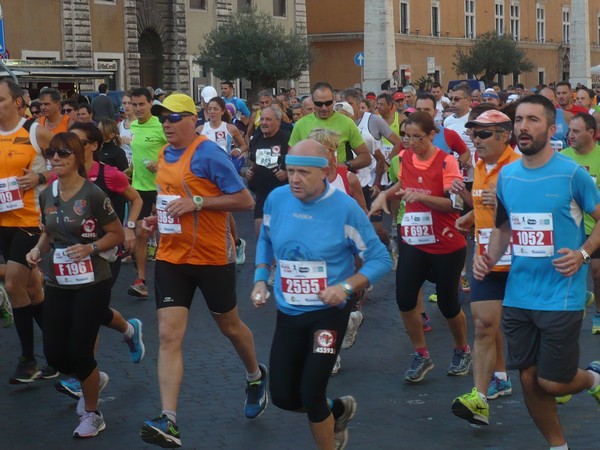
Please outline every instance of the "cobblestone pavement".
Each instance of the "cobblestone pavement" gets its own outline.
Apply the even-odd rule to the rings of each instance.
[[[490,427],[474,427],[452,415],[449,407],[454,397],[472,389],[472,377],[446,377],[452,351],[449,330],[435,304],[425,302],[434,328],[426,337],[436,366],[419,385],[407,385],[402,380],[412,350],[401,322],[395,300],[394,272],[390,272],[373,290],[365,307],[365,320],[354,347],[342,353],[342,370],[330,382],[329,393],[332,397],[351,394],[358,400],[357,414],[350,424],[349,449],[373,450],[378,449],[546,449],[546,445],[527,414],[516,374],[512,372],[513,396],[492,401]],[[98,358],[100,368],[111,376],[110,384],[102,393],[100,406],[108,427],[98,437],[81,442],[70,437],[77,424],[75,401],[55,391],[54,380],[39,381],[27,386],[11,386],[7,382],[15,367],[18,354],[18,342],[14,328],[0,330],[0,378],[4,384],[0,394],[0,450],[73,449],[141,449],[156,448],[143,443],[137,434],[143,421],[160,413],[156,370],[157,350],[157,327],[153,295],[147,300],[136,299],[125,294],[134,277],[133,266],[124,264],[120,280],[113,291],[112,305],[127,318],[137,317],[143,320],[146,356],[140,365],[131,364],[126,346],[116,332],[103,328]],[[260,418],[248,421],[243,413],[245,379],[242,366],[228,341],[221,336],[210,317],[199,293],[194,301],[184,346],[185,375],[181,391],[178,418],[184,448],[216,450],[301,450],[314,448],[305,415],[278,410],[272,404]],[[240,235],[247,240],[247,262],[238,269],[238,300],[241,317],[253,331],[260,361],[267,362],[275,320],[275,308],[272,302],[261,310],[255,310],[248,299],[252,284],[255,241],[253,234],[251,213],[236,214]],[[599,449],[597,425],[600,412],[595,401],[583,392],[559,409],[570,447],[574,449]],[[600,336],[591,336],[591,318],[589,313],[583,324],[581,340],[581,366],[600,356]],[[43,364],[40,334],[36,331],[36,353]],[[429,284],[425,290],[425,299],[433,291]],[[469,313],[469,336],[472,343],[472,326]]]

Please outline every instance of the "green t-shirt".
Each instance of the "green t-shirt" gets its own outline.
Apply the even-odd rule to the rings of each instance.
[[[140,124],[137,120],[131,123],[131,130],[133,137],[131,142],[133,171],[132,182],[133,188],[139,191],[156,191],[156,175],[148,170],[146,166],[145,161],[157,162],[160,149],[167,143],[161,124],[156,116],[152,116],[147,122]]]
[[[592,151],[587,154],[578,154],[573,147],[569,147],[561,151],[562,154],[571,158],[588,171],[598,188],[600,189],[600,145],[596,144],[592,150]],[[595,224],[595,220],[588,214],[584,214],[584,222],[586,235],[589,235]]]
[[[334,111],[331,117],[325,120],[317,118],[315,113],[310,114],[301,118],[295,125],[290,138],[289,144],[290,148],[300,141],[306,139],[313,129],[322,128],[337,131],[340,135],[340,141],[337,150],[337,159],[340,164],[346,161],[346,144],[348,143],[351,149],[354,149],[365,143],[358,128],[352,119],[344,115]]]
[[[391,182],[395,184],[399,181],[397,176],[399,172],[400,164],[400,160],[399,155],[395,155],[391,160],[388,169],[388,177]],[[401,223],[405,212],[405,202],[401,200],[399,207],[396,221],[397,225]]]

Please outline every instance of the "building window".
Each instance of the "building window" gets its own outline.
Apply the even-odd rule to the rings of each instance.
[[[399,9],[400,18],[399,22],[400,26],[400,34],[410,34],[410,13],[409,0],[400,0]]]
[[[495,31],[498,36],[503,36],[505,31],[504,1],[502,0],[496,0],[495,5]]]
[[[562,12],[562,39],[563,43],[567,44],[569,43],[570,27],[570,9],[567,7],[563,7]]]
[[[545,83],[545,68],[538,68],[538,84],[540,85],[544,85]]]
[[[473,39],[476,37],[475,30],[475,0],[465,0],[465,37],[468,38]]]
[[[201,10],[207,11],[207,0],[189,0],[189,5],[190,9]]]
[[[537,42],[541,42],[541,43],[545,42],[545,7],[540,4],[536,4],[536,38]]]
[[[253,6],[252,5],[252,0],[237,0],[237,7],[238,11],[244,8]]]
[[[287,0],[273,0],[273,15],[276,17],[286,17],[287,13]]]
[[[520,39],[520,7],[519,2],[511,1],[510,8],[510,33],[513,39],[517,41]]]
[[[431,6],[431,32],[432,36],[440,37],[440,1],[432,1]]]

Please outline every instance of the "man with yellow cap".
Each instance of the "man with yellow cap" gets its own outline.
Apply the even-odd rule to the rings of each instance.
[[[232,162],[220,147],[205,137],[196,135],[196,107],[192,98],[184,94],[173,93],[165,99],[161,105],[153,105],[152,110],[162,125],[168,144],[159,152],[156,182],[157,198],[156,205],[157,215],[145,219],[145,228],[156,229],[162,234],[156,256],[155,277],[155,294],[158,312],[159,340],[158,374],[162,406],[161,415],[144,423],[139,435],[145,442],[172,448],[181,446],[176,414],[178,396],[183,373],[182,343],[189,315],[189,310],[196,288],[200,289],[215,321],[224,335],[231,341],[245,368],[247,381],[245,412],[246,417],[255,418],[263,412],[267,404],[266,382],[267,370],[265,366],[257,363],[252,333],[239,317],[236,302],[236,284],[235,245],[227,225],[227,212],[253,209],[253,199],[237,174]]]

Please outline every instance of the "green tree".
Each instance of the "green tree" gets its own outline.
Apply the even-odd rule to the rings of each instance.
[[[212,29],[206,36],[204,45],[199,46],[200,53],[196,58],[199,64],[212,70],[217,77],[224,79],[247,78],[252,84],[250,99],[254,99],[260,89],[275,87],[278,80],[295,79],[299,78],[303,70],[307,70],[313,58],[313,53],[305,37],[294,31],[288,31],[280,24],[276,23],[272,16],[252,8],[246,8],[232,15],[226,22]]]
[[[532,62],[526,56],[526,52],[518,47],[516,42],[512,39],[510,35],[499,36],[494,32],[487,32],[480,35],[476,40],[474,46],[466,49],[458,49],[455,53],[455,59],[453,66],[457,73],[462,74],[475,75],[487,85],[491,84],[496,75],[506,75],[510,73],[518,74],[531,71],[534,67]]]

